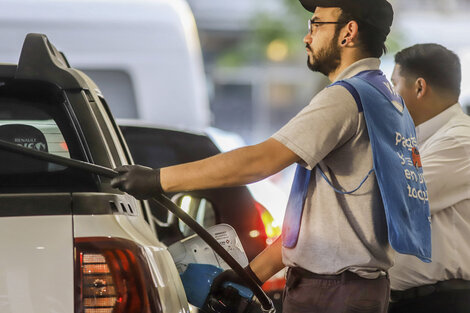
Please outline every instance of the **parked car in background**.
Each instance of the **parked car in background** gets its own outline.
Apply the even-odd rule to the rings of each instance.
[[[270,212],[254,198],[246,186],[202,190],[170,195],[179,205],[205,227],[221,223],[227,223],[235,228],[249,260],[253,258],[280,235],[280,225],[276,224]],[[207,134],[175,129],[163,128],[140,121],[124,120],[117,120],[136,164],[157,168],[195,161],[215,155],[221,152],[212,140]],[[169,222],[169,218],[166,211],[158,207],[150,207],[155,218],[156,228],[160,238],[165,244],[169,245],[189,234],[185,225],[181,223],[177,224]],[[282,273],[265,283],[263,290],[274,300],[277,311],[280,312],[281,296],[285,281]]]
[[[189,196],[196,199],[205,199],[206,203],[210,203],[210,213],[207,208],[205,214],[211,218],[206,217],[205,228],[220,223],[227,223],[234,227],[250,260],[265,248],[268,242],[280,235],[280,226],[273,226],[273,219],[269,211],[254,199],[246,186],[212,189],[170,195],[176,200],[185,196]],[[160,128],[137,121],[131,121],[119,120],[118,122],[136,164],[140,164],[154,168],[159,168],[198,160],[218,154],[220,151],[206,134],[166,128]],[[163,234],[165,243],[170,244],[182,238],[177,232],[168,235],[168,229],[163,229],[167,234]],[[158,208],[152,208],[153,214],[162,222],[167,222],[168,218],[167,213]],[[184,234],[185,226],[180,225],[181,230]],[[203,213],[193,212],[194,217]],[[204,220],[202,214],[199,220]]]

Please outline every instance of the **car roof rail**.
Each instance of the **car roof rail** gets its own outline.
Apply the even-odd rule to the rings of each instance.
[[[89,89],[85,81],[76,70],[71,68],[63,53],[59,52],[54,45],[51,44],[46,35],[37,33],[28,33],[25,39],[16,71],[15,75],[15,79],[21,79],[48,82],[58,86],[63,89]]]
[[[16,72],[17,66],[18,65],[14,64],[0,63],[0,79],[9,79],[13,78]]]

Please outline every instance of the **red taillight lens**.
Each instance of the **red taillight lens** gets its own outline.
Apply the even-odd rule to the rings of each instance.
[[[67,144],[65,141],[64,141],[60,143],[60,147],[65,151],[69,151]]]
[[[263,290],[266,292],[270,293],[272,297],[276,298],[276,296],[280,296],[285,286],[286,281],[285,278],[286,268],[284,268],[284,269],[277,273],[268,280],[262,285]],[[275,299],[278,300],[280,299]]]
[[[279,290],[283,290],[285,286],[286,281],[284,277],[279,278],[275,277],[277,278],[271,278],[267,281],[264,283],[262,287],[265,292],[269,292]]]
[[[75,313],[131,313],[135,312],[150,313],[162,312],[161,303],[157,291],[157,287],[153,281],[148,262],[145,257],[145,252],[140,246],[129,240],[114,238],[93,237],[89,238],[75,238]]]
[[[259,202],[255,201],[255,205],[258,212],[263,223],[267,238],[267,244],[271,244],[277,238],[278,238],[281,233],[281,229],[279,225],[274,225],[274,219],[268,210],[262,205]]]

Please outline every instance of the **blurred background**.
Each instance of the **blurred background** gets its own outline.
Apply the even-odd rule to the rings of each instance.
[[[213,126],[238,133],[249,143],[259,142],[269,136],[285,123],[307,104],[313,95],[328,83],[322,75],[310,72],[306,67],[306,53],[302,39],[307,30],[307,20],[312,15],[303,9],[297,0],[272,0],[268,1],[242,0],[233,1],[223,0],[188,0],[195,16],[200,36],[206,71]],[[383,71],[390,77],[393,67],[393,55],[403,48],[416,43],[434,42],[442,44],[457,53],[462,61],[464,76],[461,101],[464,106],[470,105],[470,45],[469,39],[470,13],[470,0],[391,0],[395,13],[394,23],[387,44],[389,53],[382,58]]]
[[[310,72],[306,66],[306,57],[305,46],[302,40],[307,30],[307,19],[311,18],[311,13],[304,10],[297,0],[239,0],[235,1],[221,0],[188,0],[195,17],[199,33],[204,60],[211,114],[212,126],[239,134],[248,143],[257,143],[269,137],[305,106],[316,93],[329,83],[322,74]],[[391,0],[395,13],[394,23],[386,44],[388,52],[382,59],[382,69],[390,79],[393,70],[395,53],[404,48],[417,43],[439,43],[456,52],[461,58],[463,74],[461,104],[469,113],[470,105],[470,44],[469,39],[470,15],[470,0]],[[288,191],[293,171],[290,169],[274,180]]]

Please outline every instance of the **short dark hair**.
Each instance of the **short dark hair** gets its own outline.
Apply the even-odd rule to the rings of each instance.
[[[387,50],[385,43],[387,35],[382,32],[373,26],[366,23],[354,17],[352,13],[345,10],[346,9],[341,9],[341,13],[338,19],[339,22],[346,23],[353,20],[358,24],[359,34],[358,38],[359,44],[368,56],[373,57],[380,58]],[[345,25],[343,24],[337,24],[337,31]]]
[[[456,54],[441,45],[432,43],[426,44],[418,44],[404,49],[395,55],[395,63],[401,66],[401,75],[414,79],[421,77],[430,85],[450,92],[457,97],[460,95],[461,75],[461,66],[459,58]]]

